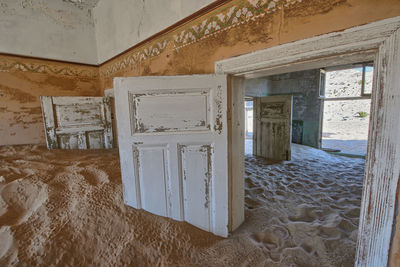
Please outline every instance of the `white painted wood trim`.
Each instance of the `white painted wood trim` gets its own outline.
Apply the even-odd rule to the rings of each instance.
[[[97,104],[101,104],[103,100],[103,98],[101,97],[94,97],[68,96],[55,96],[57,97],[52,97],[52,103],[55,105],[78,105]]]
[[[357,27],[347,29],[343,31],[326,34],[294,42],[273,47],[244,55],[215,62],[215,72],[222,74],[241,74],[287,64],[291,65],[295,63],[307,60],[326,58],[330,56],[353,53],[375,49],[395,31],[400,27],[400,16],[393,18],[387,19]]]
[[[105,149],[110,149],[114,147],[113,125],[112,118],[112,110],[111,112],[112,106],[112,100],[110,97],[106,96],[107,97],[103,97],[103,103],[102,116],[104,123],[104,145]]]
[[[369,132],[368,149],[361,212],[356,260],[356,266],[383,266],[387,265],[391,239],[397,188],[400,174],[400,121],[399,117],[400,111],[400,32],[399,29],[380,45],[375,65],[374,90],[372,98],[372,111]]]
[[[104,90],[104,96],[114,98],[114,90],[115,89],[112,88]]]
[[[354,63],[360,58],[364,61],[375,59],[376,68],[374,93],[372,97],[372,106],[363,193],[356,258],[355,266],[375,266],[379,267],[387,265],[394,219],[394,207],[396,199],[396,192],[400,174],[400,139],[399,135],[400,93],[400,32],[400,17],[396,17],[337,32],[331,33],[291,43],[278,46],[233,58],[222,60],[215,63],[215,73],[249,77],[260,75],[268,75],[307,69],[322,66],[330,66]]]
[[[229,232],[233,231],[239,227],[243,222],[245,218],[244,211],[244,149],[245,128],[244,124],[245,118],[245,109],[244,104],[245,92],[244,79],[240,77],[228,76],[228,125],[229,128],[228,133],[228,151],[229,185],[229,220]]]
[[[42,107],[42,113],[44,124],[46,138],[46,142],[48,147],[48,149],[57,149],[58,147],[58,143],[56,135],[56,128],[54,118],[54,114],[52,98],[51,96],[40,96],[41,103]]]

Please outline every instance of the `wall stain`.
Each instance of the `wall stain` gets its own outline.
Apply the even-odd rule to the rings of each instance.
[[[25,144],[45,144],[44,130],[41,111],[40,96],[96,96],[100,95],[99,78],[91,78],[84,76],[81,77],[65,75],[62,71],[59,74],[40,72],[39,68],[34,71],[30,71],[21,67],[10,70],[2,69],[4,62],[10,62],[11,59],[17,62],[23,62],[27,66],[34,62],[38,64],[46,64],[47,61],[34,60],[18,57],[4,56],[0,55],[0,129],[2,136],[0,145]],[[68,68],[72,64],[51,63],[61,67]],[[92,66],[85,69],[92,70]],[[58,69],[53,69],[56,73]]]
[[[342,5],[346,5],[351,7],[347,0],[315,0],[311,1],[306,1],[298,2],[294,4],[289,7],[285,8],[285,18],[296,17],[304,17],[311,16],[319,14],[325,14],[331,11],[335,8]]]
[[[7,100],[17,101],[22,104],[33,102],[37,101],[37,97],[31,94],[27,93],[22,90],[17,88],[13,88],[6,86],[0,84],[0,93],[2,96],[3,97],[9,99]]]

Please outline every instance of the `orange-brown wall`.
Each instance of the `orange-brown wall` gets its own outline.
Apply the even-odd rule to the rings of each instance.
[[[39,95],[72,95],[91,96],[102,95],[104,89],[112,88],[112,78],[119,76],[162,75],[213,73],[215,61],[314,36],[400,15],[400,0],[287,0],[283,1],[259,0],[233,0],[200,17],[119,56],[97,67],[18,57],[0,55],[0,144],[45,143],[39,99]]]
[[[44,130],[39,96],[96,96],[101,95],[98,76],[98,68],[88,66],[25,58],[21,57],[8,56],[0,55],[0,145],[19,144],[41,144],[45,143]]]

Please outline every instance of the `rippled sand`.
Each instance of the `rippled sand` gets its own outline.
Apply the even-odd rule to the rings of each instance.
[[[362,183],[364,160],[332,156],[321,151],[293,144],[293,161],[280,163],[267,162],[263,159],[246,156],[246,222],[227,239],[220,238],[182,222],[177,222],[123,205],[118,151],[51,151],[39,146],[16,146],[0,147],[0,265],[30,265],[115,266],[119,265],[153,266],[158,265],[183,266],[353,266]]]

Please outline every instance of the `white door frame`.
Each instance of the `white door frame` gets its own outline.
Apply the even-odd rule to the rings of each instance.
[[[400,16],[348,29],[343,31],[331,33],[278,46],[240,56],[215,62],[215,73],[229,74],[235,77],[253,78],[276,74],[373,60],[375,65],[374,80],[374,91],[372,96],[371,113],[361,209],[355,266],[387,266],[395,220],[394,213],[400,173],[400,125],[399,120],[400,104]],[[230,150],[235,149],[235,144],[230,142]],[[235,79],[232,79],[232,88],[235,88]]]

